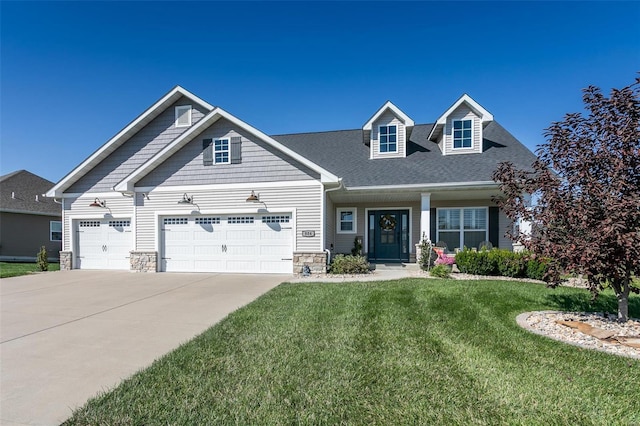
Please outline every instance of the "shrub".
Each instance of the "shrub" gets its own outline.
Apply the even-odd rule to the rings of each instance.
[[[355,237],[354,242],[354,247],[352,248],[351,253],[354,256],[358,256],[361,254],[362,250],[362,245],[361,240],[359,237]]]
[[[442,278],[449,278],[451,269],[450,268],[450,267],[444,264],[436,264],[430,271],[430,275],[435,277]]]
[[[418,260],[421,270],[429,270],[434,264],[438,256],[434,251],[431,241],[427,239],[423,239],[420,243],[421,254]]]
[[[447,255],[442,255],[444,256],[438,256],[438,257],[435,262],[436,265],[441,265],[452,266],[455,262],[455,258]]]
[[[465,273],[471,274],[475,274],[475,257],[476,253],[471,251],[470,249],[465,248],[456,254],[455,258],[455,262],[460,272]]]
[[[36,266],[39,271],[48,271],[48,257],[47,252],[45,246],[41,246],[40,250],[37,254]]]
[[[518,278],[525,276],[527,267],[527,255],[524,253],[518,253],[505,250],[498,250],[499,256],[498,268],[500,275],[509,277]]]
[[[329,269],[329,273],[334,274],[364,274],[369,273],[369,264],[364,256],[359,256],[339,254],[334,257],[334,258]]]
[[[529,258],[526,265],[526,276],[531,279],[540,280],[544,280],[546,274],[548,269],[548,262],[543,259]]]

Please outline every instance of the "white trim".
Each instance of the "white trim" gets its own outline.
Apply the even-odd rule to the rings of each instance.
[[[66,199],[76,198],[79,199],[83,198],[90,199],[96,198],[105,199],[121,199],[122,197],[121,192],[112,191],[114,192],[106,192],[94,193],[90,192],[80,193],[64,193],[61,198]]]
[[[436,121],[426,140],[432,140],[432,137],[437,129],[442,129],[442,127],[446,125],[446,121],[450,114],[454,111],[461,105],[464,103],[471,108],[481,120],[482,124],[494,120],[493,115],[469,96],[465,93],[448,109]]]
[[[456,119],[451,119],[451,144],[452,150],[473,150],[475,146],[474,133],[475,120],[474,117],[466,117],[462,118]],[[471,129],[470,127],[471,135],[470,139],[471,141],[471,147],[455,147],[455,134],[454,136],[455,131],[454,122],[463,122],[466,121],[471,121]],[[464,127],[460,130],[464,132]],[[462,137],[461,139],[463,140],[466,138]]]
[[[489,228],[490,224],[489,215],[489,206],[466,206],[464,207],[440,207],[436,208],[436,241],[431,240],[435,243],[440,240],[439,233],[440,235],[439,222],[439,210],[458,210],[461,212],[460,217],[460,228],[456,231],[459,232],[459,247],[461,250],[464,246],[464,210],[469,209],[481,209],[485,210],[486,214],[486,221],[485,236],[484,240],[487,241],[489,240]],[[457,230],[442,230],[445,232],[453,232]],[[456,248],[448,247],[448,251],[452,251]],[[477,230],[471,229],[467,231],[474,231],[478,232],[483,230]]]
[[[222,117],[233,124],[252,134],[290,157],[320,174],[322,182],[338,182],[338,177],[304,157],[286,147],[267,135],[218,107],[216,107],[197,123],[143,164],[114,187],[116,191],[133,191],[135,184],[164,161],[199,134],[208,126]]]
[[[382,107],[378,109],[376,113],[363,125],[363,130],[372,130],[373,123],[387,110],[391,110],[394,114],[398,118],[403,121],[405,126],[414,126],[414,121],[406,114],[402,111],[390,101],[387,101]]]
[[[396,124],[386,124],[382,125],[378,125],[378,141],[377,145],[378,149],[378,155],[397,154],[399,153],[399,139],[398,141],[399,126]],[[380,127],[390,127],[392,126],[396,128],[395,135],[396,139],[395,143],[396,147],[395,151],[384,151],[386,152],[381,151],[381,134]],[[387,145],[390,143],[387,139]],[[387,137],[390,135],[387,133]]]
[[[155,187],[137,187],[133,190],[138,193],[181,192],[212,191],[226,190],[245,189],[279,188],[302,187],[314,186],[323,187],[321,183],[316,180],[305,180],[303,181],[288,181],[266,182],[246,183],[224,184],[194,185],[163,186]]]
[[[174,125],[176,128],[189,127],[192,125],[192,105],[180,105],[175,107],[175,120]],[[187,110],[188,116],[188,123],[186,124],[181,124],[180,125],[179,120],[182,114],[181,110],[182,111],[186,109]]]
[[[468,182],[436,183],[427,185],[423,184],[392,185],[361,186],[346,188],[349,191],[375,191],[388,190],[409,189],[429,191],[429,190],[441,188],[448,189],[452,188],[461,189],[481,189],[486,186],[488,190],[499,186],[499,184],[493,181],[470,181]]]
[[[340,207],[336,209],[336,234],[357,234],[357,207]],[[352,212],[353,218],[352,223],[353,221],[353,228],[349,231],[345,231],[341,230],[341,222],[342,224],[341,215],[344,212]]]
[[[365,208],[365,230],[363,238],[363,249],[365,249],[366,247],[367,259],[369,255],[368,251],[369,247],[368,234],[369,236],[369,223],[368,223],[370,211],[385,210],[408,210],[408,241],[409,259],[411,259],[411,254],[415,248],[413,245],[412,235],[413,229],[413,216],[412,207],[384,207],[377,207]]]
[[[155,103],[99,148],[78,166],[63,178],[51,189],[47,191],[46,196],[51,197],[61,197],[63,191],[74,183],[117,148],[121,145],[140,128],[145,125],[176,101],[183,96],[191,99],[196,103],[201,105],[210,110],[214,109],[213,106],[196,96],[180,86],[176,86],[159,100]]]
[[[431,205],[431,193],[421,193],[421,209],[420,226],[420,230],[419,241],[423,241],[422,240],[423,235],[426,235],[428,239],[432,240],[432,236],[430,235],[431,227],[430,221]]]

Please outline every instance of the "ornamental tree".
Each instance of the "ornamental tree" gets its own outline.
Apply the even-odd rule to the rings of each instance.
[[[568,113],[561,122],[553,122],[544,132],[546,142],[536,149],[537,159],[528,170],[516,169],[511,163],[501,163],[492,178],[499,183],[503,196],[494,199],[510,219],[530,221],[533,231],[527,236],[517,229],[507,233],[510,238],[521,242],[533,253],[550,259],[549,271],[545,279],[553,288],[559,284],[564,273],[582,274],[594,298],[606,287],[612,288],[618,300],[618,321],[628,321],[628,300],[630,292],[639,293],[639,288],[633,284],[633,277],[640,277],[640,77],[634,83],[622,89],[613,89],[607,99],[598,87],[591,86],[583,90],[584,113]],[[532,196],[537,201],[532,207],[528,202]]]

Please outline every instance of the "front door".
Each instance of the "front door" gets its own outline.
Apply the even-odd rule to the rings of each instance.
[[[369,244],[368,251],[368,256],[369,260],[375,261],[396,262],[409,261],[409,210],[378,210],[369,212],[368,223],[368,240]]]

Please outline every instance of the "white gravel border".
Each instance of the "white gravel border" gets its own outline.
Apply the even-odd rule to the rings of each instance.
[[[617,343],[609,343],[592,336],[587,335],[575,329],[555,323],[559,320],[583,322],[596,327],[617,332],[615,336],[640,336],[640,320],[632,319],[623,324],[619,323],[613,318],[606,318],[603,314],[595,313],[551,311],[536,311],[522,313],[516,317],[516,321],[519,326],[533,333],[582,348],[596,350],[612,354],[636,359],[640,359],[640,349],[635,348]]]

